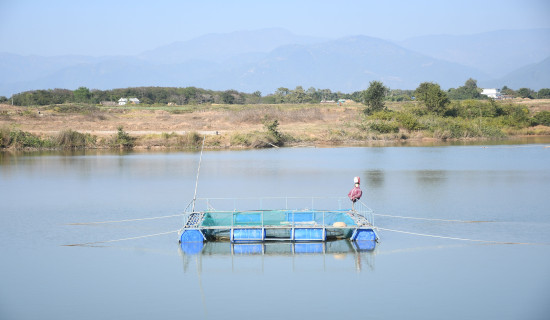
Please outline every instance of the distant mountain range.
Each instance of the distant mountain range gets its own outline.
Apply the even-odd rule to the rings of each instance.
[[[423,81],[433,81],[445,88],[462,86],[468,78],[477,79],[480,87],[501,87],[505,85],[512,88],[528,87],[534,90],[550,87],[550,29],[499,31],[467,36],[430,36],[395,42],[360,35],[336,39],[327,39],[295,35],[283,29],[264,29],[223,34],[212,34],[186,41],[174,43],[132,56],[114,56],[98,57],[76,56],[41,57],[0,53],[0,95],[8,96],[27,90],[61,88],[74,89],[83,86],[93,89],[105,89],[144,86],[171,86],[180,87],[193,86],[216,90],[234,89],[246,92],[261,91],[265,96],[280,87],[292,88],[299,86],[350,92],[366,89],[372,80],[379,80],[392,89],[414,89]]]

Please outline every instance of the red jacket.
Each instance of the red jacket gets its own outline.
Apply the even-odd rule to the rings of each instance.
[[[362,189],[361,191],[360,187],[354,187],[348,194],[348,196],[352,202],[355,202],[360,199],[362,195]]]

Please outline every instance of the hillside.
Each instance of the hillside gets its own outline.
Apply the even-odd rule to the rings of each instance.
[[[435,58],[460,64],[481,70],[492,78],[500,78],[517,69],[533,63],[537,63],[550,55],[550,29],[534,29],[532,30],[502,30],[469,35],[436,35],[412,38],[396,43],[406,48]]]
[[[461,86],[469,78],[478,79],[480,86],[505,84],[512,88],[525,87],[537,88],[550,87],[550,83],[543,73],[548,70],[545,64],[533,65],[531,71],[519,70],[527,65],[539,62],[550,55],[550,41],[543,41],[550,33],[549,29],[499,32],[467,36],[435,36],[411,39],[398,44],[386,40],[360,35],[331,40],[295,35],[283,29],[263,29],[259,30],[207,35],[187,41],[177,42],[131,56],[101,57],[71,56],[48,57],[22,56],[5,53],[0,54],[0,96],[8,96],[25,90],[63,88],[74,90],[82,85],[91,89],[106,89],[143,86],[199,87],[217,90],[233,89],[246,92],[260,91],[265,95],[273,92],[280,87],[294,88],[299,85],[305,88],[313,87],[345,92],[364,90],[372,80],[382,81],[386,86],[396,89],[415,89],[422,81],[438,82],[443,89]]]
[[[511,88],[518,88],[526,87],[537,91],[541,89],[550,87],[550,56],[540,62],[528,65],[508,74],[500,79],[488,82],[487,81],[488,86],[499,88],[501,88],[505,85]],[[542,84],[547,84],[544,86],[540,85]]]

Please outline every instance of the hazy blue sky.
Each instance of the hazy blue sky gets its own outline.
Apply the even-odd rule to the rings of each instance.
[[[330,1],[316,0],[254,0],[212,0],[178,1],[158,0],[152,1],[80,0],[0,0],[0,51],[21,54],[53,55],[68,54],[102,55],[135,54],[172,42],[191,39],[204,34],[277,27],[281,27],[297,34],[332,38],[360,34],[394,40],[400,40],[415,36],[435,34],[470,34],[505,29],[550,28],[550,0],[468,0],[370,1],[342,0]]]

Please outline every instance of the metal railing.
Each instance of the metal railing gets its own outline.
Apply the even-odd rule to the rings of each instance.
[[[292,213],[291,226],[296,226],[296,222],[294,216],[295,213],[302,213],[309,210],[314,211],[314,219],[316,214],[322,214],[322,225],[325,226],[326,216],[327,212],[332,214],[339,211],[351,210],[351,201],[346,197],[252,197],[246,198],[197,198],[195,202],[195,212],[222,212],[233,213],[231,227],[235,226],[235,213],[257,213],[261,214],[261,227],[265,226],[263,211],[272,210],[283,210],[288,211],[287,214]],[[374,211],[361,201],[357,201],[354,206],[355,213],[367,220],[369,224],[374,225]],[[187,224],[192,213],[190,209],[191,203],[186,207],[184,216],[183,227]],[[307,225],[300,223],[297,225]]]
[[[360,215],[364,217],[373,227],[374,225],[374,211],[363,202],[359,200],[355,203],[354,207],[355,211]]]
[[[242,198],[196,198],[196,211],[240,211],[263,210],[283,209],[288,210],[335,210],[350,209],[352,203],[345,197],[246,197]],[[333,207],[337,204],[337,208]],[[186,212],[189,208],[188,205]]]

